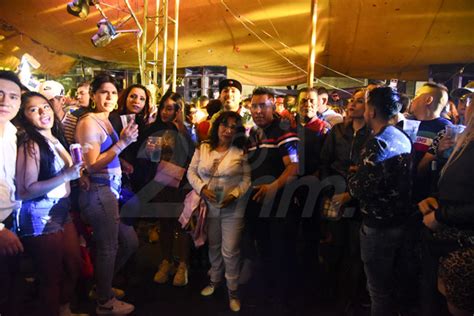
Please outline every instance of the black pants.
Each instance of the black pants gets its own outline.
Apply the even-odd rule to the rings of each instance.
[[[247,239],[246,247],[251,247],[255,245],[255,251],[247,249],[243,253],[250,254],[257,254],[262,263],[262,275],[267,292],[265,295],[273,296],[277,299],[287,299],[290,290],[290,279],[294,276],[296,251],[297,225],[297,216],[294,207],[290,206],[285,216],[277,217],[272,210],[270,216],[260,216],[262,206],[250,200],[246,212],[246,219]],[[274,210],[278,209],[279,203],[274,202]]]
[[[18,255],[11,256],[7,255],[6,256],[0,255],[0,315],[5,316],[10,316],[19,315],[19,301],[21,298],[18,292],[19,282],[19,276],[20,256]],[[3,222],[5,225],[5,229],[12,229],[13,217],[11,215]]]

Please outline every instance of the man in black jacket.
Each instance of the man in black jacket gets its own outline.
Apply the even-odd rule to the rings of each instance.
[[[398,113],[401,106],[399,94],[389,87],[382,87],[369,91],[364,116],[367,124],[373,131],[373,135],[367,142],[364,148],[355,173],[349,177],[349,192],[352,197],[359,200],[363,221],[360,233],[361,255],[367,277],[369,292],[372,300],[371,311],[372,316],[384,316],[395,315],[396,309],[394,302],[394,290],[399,286],[407,285],[399,280],[408,277],[405,267],[409,265],[412,253],[406,238],[411,235],[408,231],[410,226],[406,225],[410,207],[410,187],[406,180],[410,178],[411,155],[412,147],[410,139],[404,133],[394,126],[389,125],[389,120]],[[394,278],[399,275],[399,279]]]

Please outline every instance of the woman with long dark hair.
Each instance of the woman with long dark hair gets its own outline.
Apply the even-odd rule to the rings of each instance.
[[[228,111],[220,114],[214,122],[211,128],[209,141],[202,143],[194,155],[188,171],[188,179],[194,190],[204,198],[208,206],[208,218],[207,222],[208,228],[209,258],[211,263],[210,276],[210,282],[200,293],[204,296],[210,296],[221,283],[224,272],[229,292],[229,308],[236,313],[240,310],[240,300],[237,292],[240,268],[240,241],[244,222],[243,217],[247,201],[241,198],[246,192],[250,186],[250,169],[243,149],[245,141],[245,132],[240,115],[234,112]]]
[[[188,265],[190,249],[189,236],[179,227],[177,219],[180,210],[179,206],[184,201],[184,194],[183,187],[186,179],[181,179],[178,187],[152,180],[161,161],[168,162],[182,169],[186,169],[192,156],[194,149],[183,120],[183,113],[184,101],[180,94],[172,92],[167,92],[160,101],[156,121],[148,127],[141,139],[141,148],[145,149],[149,143],[149,137],[161,137],[162,141],[161,150],[161,158],[154,161],[149,158],[140,160],[141,182],[146,183],[148,189],[153,192],[147,211],[150,217],[158,218],[160,228],[159,245],[161,249],[162,259],[159,268],[154,277],[155,282],[162,284],[167,282],[174,272],[173,285],[178,286],[185,286],[188,281]],[[178,264],[176,270],[173,253],[175,248]]]
[[[140,84],[132,84],[121,92],[117,102],[118,108],[109,115],[109,119],[118,135],[126,127],[127,119],[133,121],[138,127],[139,135],[143,133],[149,123],[151,106],[151,97],[150,93],[146,87]],[[121,214],[123,222],[131,224],[135,222],[139,208],[139,200],[135,194],[141,189],[144,184],[138,179],[135,170],[137,162],[137,155],[139,150],[140,142],[134,142],[127,147],[119,156],[122,169],[122,194],[121,203],[124,207]]]
[[[132,122],[123,128],[119,137],[113,128],[108,118],[110,113],[117,108],[118,93],[115,79],[107,74],[100,74],[94,78],[91,84],[92,111],[82,117],[77,125],[76,138],[84,148],[84,159],[91,183],[88,191],[82,191],[79,199],[83,220],[93,228],[93,234],[95,241],[95,271],[97,302],[96,314],[126,314],[134,311],[134,306],[116,299],[112,286],[114,274],[121,268],[138,247],[138,240],[133,227],[124,224],[120,221],[118,200],[121,189],[121,176],[122,172],[119,160],[119,155],[124,149],[137,140],[138,134],[138,126]]]
[[[77,233],[69,215],[70,205],[69,197],[70,191],[69,182],[79,178],[82,164],[73,165],[71,157],[66,149],[66,141],[59,122],[49,102],[42,94],[34,92],[28,92],[22,95],[21,107],[17,118],[20,126],[23,130],[23,134],[19,142],[16,179],[19,196],[23,202],[18,217],[19,234],[27,252],[33,257],[39,280],[39,294],[42,303],[39,307],[38,314],[43,315],[67,315],[70,311],[69,306],[80,271],[81,260]]]

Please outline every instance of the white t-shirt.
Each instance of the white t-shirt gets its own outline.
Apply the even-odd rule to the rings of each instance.
[[[17,155],[17,141],[16,132],[17,130],[14,125],[7,121],[4,131],[4,135],[0,136],[0,222],[3,222],[11,213],[13,209],[19,208],[20,202],[15,200],[15,174]]]
[[[61,143],[54,144],[48,140],[48,143],[55,155],[54,164],[54,168],[55,172],[59,172],[65,168],[72,165],[72,160],[69,154],[66,150]],[[65,198],[69,196],[70,192],[70,185],[69,181],[62,183],[46,194],[48,198]]]

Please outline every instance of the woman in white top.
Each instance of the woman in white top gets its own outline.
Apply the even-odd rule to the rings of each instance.
[[[69,216],[70,205],[69,200],[70,187],[69,181],[79,178],[81,164],[73,165],[71,157],[65,147],[66,143],[63,132],[48,100],[40,94],[35,92],[28,92],[22,95],[21,107],[18,116],[19,123],[24,132],[19,142],[16,179],[19,198],[23,201],[18,217],[18,234],[22,239],[26,252],[33,257],[38,274],[39,281],[39,292],[41,303],[38,307],[37,315],[64,315],[70,313],[69,302],[74,292],[75,284],[80,272],[81,259],[76,231]]]
[[[210,283],[201,291],[201,295],[206,296],[212,295],[222,280],[224,272],[229,292],[229,305],[231,310],[236,312],[240,310],[240,301],[237,293],[240,263],[240,241],[242,230],[244,225],[243,216],[246,204],[246,200],[242,198],[250,186],[250,169],[243,149],[245,141],[245,130],[242,125],[242,119],[236,112],[222,112],[212,125],[209,141],[201,144],[195,152],[187,173],[188,179],[193,188],[197,192],[205,199],[209,209],[207,222],[208,226],[209,257],[211,262],[210,277]]]

